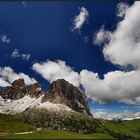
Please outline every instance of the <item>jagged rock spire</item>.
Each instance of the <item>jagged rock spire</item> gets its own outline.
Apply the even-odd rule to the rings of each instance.
[[[83,113],[90,115],[91,115],[89,108],[87,99],[84,93],[81,91],[76,87],[71,84],[63,79],[59,79],[55,81],[49,86],[49,89],[43,100],[49,100],[54,103],[61,103],[66,105],[74,110],[78,112]]]

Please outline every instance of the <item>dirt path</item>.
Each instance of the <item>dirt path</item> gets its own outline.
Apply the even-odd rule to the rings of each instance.
[[[23,132],[13,133],[17,135],[26,134],[31,134],[35,132],[41,131],[43,129],[41,128],[37,128],[36,131],[31,131]]]
[[[7,136],[7,133],[0,133],[0,136]]]
[[[20,132],[16,133],[11,133],[17,135],[27,134],[31,134],[35,132],[41,131],[42,129],[41,128],[37,128],[37,130],[33,131]],[[0,133],[0,136],[8,136],[10,134],[4,133]]]
[[[17,135],[26,134],[32,134],[33,132],[37,132],[35,131],[26,131],[28,132],[23,132],[13,133]]]

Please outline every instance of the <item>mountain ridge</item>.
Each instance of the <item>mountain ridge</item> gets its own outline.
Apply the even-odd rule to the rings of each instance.
[[[9,86],[5,87],[3,91],[1,91],[0,96],[1,103],[0,104],[0,111],[1,113],[12,114],[21,113],[26,110],[30,108],[37,108],[50,110],[50,109],[58,111],[58,110],[73,111],[92,116],[90,112],[86,95],[76,87],[69,83],[63,79],[59,79],[51,83],[47,92],[43,92],[40,84],[39,83],[35,83],[31,85],[27,86],[25,84],[24,79],[17,79]]]

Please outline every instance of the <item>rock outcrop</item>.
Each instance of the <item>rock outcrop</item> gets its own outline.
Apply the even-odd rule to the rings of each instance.
[[[26,93],[26,91],[24,79],[17,79],[19,80],[15,80],[11,85],[12,86],[9,86],[5,87],[4,91],[1,92],[1,96],[5,99],[17,100],[23,98]]]
[[[24,79],[18,79],[16,80],[12,83],[13,88],[14,87],[17,88],[21,88],[25,87],[25,84]]]
[[[29,86],[28,89],[28,96],[29,94],[31,98],[38,98],[41,94],[42,91],[41,86],[39,83],[35,83],[35,84]]]
[[[81,91],[76,87],[71,84],[63,79],[59,79],[55,81],[50,85],[48,92],[45,95],[45,96],[42,101],[44,102],[44,101],[48,100],[54,103],[59,103],[64,104],[71,108],[77,112],[79,112],[85,114],[91,115],[89,108],[87,99],[84,93]]]
[[[39,83],[36,83],[27,87],[25,84],[24,79],[17,79],[19,80],[15,80],[11,85],[12,86],[8,86],[3,89],[5,90],[1,92],[1,96],[5,99],[17,100],[22,98],[26,95],[30,95],[31,98],[38,98],[41,94],[41,87]]]

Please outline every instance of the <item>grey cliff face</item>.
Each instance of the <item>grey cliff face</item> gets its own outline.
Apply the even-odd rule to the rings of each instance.
[[[26,86],[24,80],[25,79],[18,79],[14,81],[11,85],[12,86],[9,86],[5,87],[3,91],[1,92],[1,96],[5,99],[17,100],[22,98],[26,95],[30,95],[31,98],[38,98],[41,94],[41,87],[39,83],[36,83],[27,87]]]
[[[39,83],[35,83],[35,84],[29,86],[28,89],[28,94],[29,94],[31,98],[36,98],[40,97],[40,96],[42,92],[41,85]]]
[[[24,79],[17,79],[19,80],[15,80],[11,85],[12,86],[9,86],[5,87],[4,91],[2,91],[1,96],[5,99],[17,100],[23,98],[26,93],[26,91]]]
[[[84,93],[81,91],[76,87],[69,83],[63,79],[59,79],[55,81],[50,85],[48,92],[46,93],[44,98],[43,101],[48,100],[54,103],[61,103],[66,105],[76,111],[81,113],[91,115],[88,104],[87,99]]]

